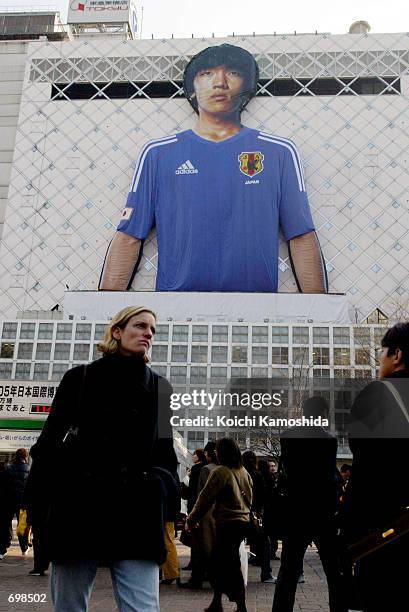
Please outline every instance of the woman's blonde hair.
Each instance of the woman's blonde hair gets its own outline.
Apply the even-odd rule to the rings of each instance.
[[[113,331],[117,328],[124,329],[131,318],[143,312],[146,312],[150,314],[156,319],[156,314],[149,308],[142,306],[128,306],[117,313],[110,322],[105,331],[103,340],[97,345],[97,350],[104,355],[112,354],[118,351],[120,347],[119,341],[114,338]],[[144,358],[145,362],[150,362],[149,357],[145,354]]]

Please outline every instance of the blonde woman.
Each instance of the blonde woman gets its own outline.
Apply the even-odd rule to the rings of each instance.
[[[156,316],[149,308],[132,306],[124,309],[114,316],[99,347],[103,357],[86,366],[78,366],[66,372],[57,391],[51,411],[37,444],[32,448],[33,464],[33,505],[42,505],[47,516],[46,537],[52,568],[51,589],[55,612],[86,612],[98,566],[104,565],[110,568],[115,596],[119,609],[128,612],[159,612],[159,566],[166,558],[163,530],[164,526],[165,490],[160,474],[165,469],[174,474],[177,463],[173,445],[170,423],[169,395],[171,391],[169,383],[147,367],[148,355],[155,333]]]

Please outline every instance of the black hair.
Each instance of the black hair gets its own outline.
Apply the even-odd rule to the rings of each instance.
[[[304,416],[308,418],[327,417],[329,412],[329,406],[327,401],[324,397],[320,396],[314,396],[306,399],[303,403],[302,408]]]
[[[216,443],[216,450],[219,463],[232,469],[236,469],[242,467],[243,465],[242,457],[238,446],[236,442],[233,438],[219,438]]]
[[[344,472],[351,471],[352,467],[350,464],[344,464],[340,467],[340,471],[341,473]]]
[[[206,464],[206,459],[205,457],[203,448],[197,448],[194,452],[194,454],[196,454],[200,462]]]
[[[258,460],[258,470],[265,480],[271,478],[270,468],[268,460],[264,458]]]
[[[244,467],[248,470],[246,471],[252,470],[256,470],[257,468],[257,464],[258,462],[256,454],[252,451],[250,450],[246,450],[242,455],[243,463]]]
[[[389,356],[396,352],[397,349],[400,349],[402,353],[402,358],[405,368],[409,368],[409,322],[402,322],[396,324],[386,332],[381,341],[381,346],[388,349],[387,355]]]
[[[216,444],[213,440],[209,440],[205,446],[204,448],[204,452],[206,452],[209,456],[211,460],[211,462],[217,464],[218,462],[216,451]]]
[[[183,87],[185,95],[195,112],[199,113],[196,97],[194,95],[194,79],[197,73],[201,70],[222,65],[232,69],[237,69],[242,75],[244,80],[243,85],[243,89],[240,95],[239,114],[243,110],[250,100],[256,94],[259,71],[257,63],[254,58],[249,52],[242,48],[231,44],[223,43],[225,44],[206,48],[194,56],[185,67],[183,78]]]

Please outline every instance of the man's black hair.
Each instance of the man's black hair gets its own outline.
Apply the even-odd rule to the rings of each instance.
[[[397,349],[400,349],[402,353],[402,360],[406,369],[409,369],[409,322],[402,322],[396,324],[386,332],[381,341],[381,346],[388,349],[387,355],[389,356],[396,352]]]
[[[259,71],[257,63],[254,58],[249,52],[242,48],[237,46],[225,43],[221,45],[206,48],[193,57],[186,66],[183,77],[183,88],[186,97],[196,113],[198,114],[198,107],[196,96],[191,96],[194,92],[194,79],[198,71],[223,65],[228,68],[238,70],[242,75],[244,80],[238,108],[239,114],[243,110],[253,96],[256,94]]]

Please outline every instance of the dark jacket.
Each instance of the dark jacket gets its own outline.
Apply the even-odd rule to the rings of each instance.
[[[334,520],[337,507],[337,492],[336,465],[337,441],[335,437],[321,427],[294,427],[283,432],[280,439],[281,451],[281,462],[284,470],[288,500],[287,516],[289,528],[312,532],[318,530]]]
[[[192,466],[191,469],[188,488],[187,486],[186,488],[187,508],[189,514],[194,506],[198,497],[198,493],[200,473],[204,465],[202,462],[198,462]]]
[[[85,380],[83,366],[74,368],[65,374],[57,391],[50,414],[39,439],[32,449],[34,482],[30,484],[32,507],[44,507],[43,491],[48,491],[46,502],[48,515],[47,530],[49,553],[52,560],[98,559],[102,563],[125,559],[147,559],[162,563],[166,555],[163,537],[163,523],[166,516],[165,487],[158,473],[153,473],[151,468],[156,465],[175,473],[177,465],[170,423],[169,395],[172,391],[169,383],[152,371],[138,358],[122,356],[120,353],[103,357],[87,366]],[[78,430],[76,435],[66,435],[70,427]]]
[[[390,391],[382,381],[374,381],[365,387],[355,400],[351,412],[350,436],[349,443],[353,458],[351,477],[345,492],[343,514],[345,531],[351,540],[356,539],[375,528],[381,528],[398,515],[401,509],[409,505],[409,423]],[[398,391],[409,412],[409,372],[401,371],[393,374],[388,378]]]
[[[3,503],[9,507],[18,510],[22,506],[24,491],[30,468],[26,462],[21,460],[15,460],[9,464],[5,470],[5,477],[4,481],[6,494]]]

